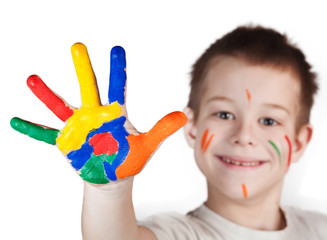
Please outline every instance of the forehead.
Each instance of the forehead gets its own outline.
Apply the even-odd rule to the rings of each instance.
[[[276,67],[261,65],[252,65],[240,59],[232,57],[218,57],[213,59],[212,59],[208,66],[208,69],[205,78],[205,89],[203,97],[203,100],[220,95],[239,100],[246,98],[245,92],[248,91],[253,97],[253,101],[260,103],[266,103],[279,104],[289,108],[291,112],[296,112],[299,107],[300,95],[300,84],[298,79],[295,74],[288,70],[282,70]]]

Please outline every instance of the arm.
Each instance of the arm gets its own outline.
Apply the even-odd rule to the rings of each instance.
[[[84,239],[112,239],[116,240],[123,239],[156,239],[153,233],[146,228],[137,226],[132,200],[132,194],[133,176],[139,173],[163,140],[183,126],[187,120],[185,115],[180,112],[174,112],[163,117],[148,133],[139,133],[128,120],[125,100],[126,72],[125,51],[120,47],[114,47],[111,52],[109,91],[108,97],[109,103],[105,105],[101,105],[95,78],[86,47],[80,43],[72,45],[72,53],[78,79],[80,84],[82,103],[81,109],[73,108],[57,95],[50,90],[38,76],[33,75],[28,78],[27,83],[33,92],[52,112],[67,125],[61,130],[53,129],[35,124],[16,118],[11,119],[11,126],[16,130],[38,140],[57,146],[62,153],[66,156],[69,163],[75,171],[84,181],[84,196],[82,222],[82,231]]]
[[[97,188],[87,183],[84,184],[84,198],[82,216],[82,231],[84,240],[110,239],[121,240],[130,239],[137,240],[142,239],[155,240],[156,238],[154,234],[147,228],[138,226],[136,221],[134,209],[132,201],[132,193],[133,177],[132,177],[106,187],[106,189]]]

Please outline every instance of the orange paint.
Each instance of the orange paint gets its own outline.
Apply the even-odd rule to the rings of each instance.
[[[214,136],[213,133],[210,137],[208,141],[207,142],[207,138],[209,131],[210,130],[206,129],[203,135],[201,142],[201,148],[203,152],[204,153],[205,153],[211,142]]]
[[[203,153],[205,153],[211,142],[214,136],[213,133],[210,137],[203,150]]]
[[[246,184],[242,184],[243,194],[244,198],[246,199],[248,195],[247,189],[245,185]]]
[[[170,135],[186,124],[187,118],[184,113],[180,112],[174,112],[167,115],[157,122],[153,128],[147,133],[143,133],[136,135],[130,134],[127,138],[130,147],[130,151],[126,159],[121,165],[117,167],[116,171],[116,175],[118,179],[120,179],[134,175],[140,172],[147,161],[155,150],[157,149],[158,145]]]
[[[201,143],[201,149],[203,150],[205,146],[205,144],[209,130],[207,129],[206,129],[203,135]]]
[[[247,88],[246,90],[247,98],[250,104],[251,97],[251,94],[249,92]]]

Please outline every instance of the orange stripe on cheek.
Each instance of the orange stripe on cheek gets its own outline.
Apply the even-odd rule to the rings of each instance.
[[[201,149],[203,150],[205,146],[205,144],[209,130],[207,129],[206,129],[203,135],[201,142]]]
[[[203,150],[203,153],[205,153],[211,142],[214,136],[213,133],[210,137]]]
[[[247,189],[245,185],[246,184],[242,184],[243,194],[244,198],[246,199],[248,195]]]

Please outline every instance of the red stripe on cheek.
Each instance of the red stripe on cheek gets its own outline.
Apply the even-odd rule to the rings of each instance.
[[[288,144],[289,149],[288,158],[287,167],[289,167],[291,162],[292,147],[292,146],[291,142],[287,135],[285,135],[285,138]]]
[[[64,122],[73,115],[74,111],[68,106],[66,104],[62,99],[52,92],[42,80],[41,78],[36,75],[31,75],[27,80],[27,84],[30,89],[56,116]]]

